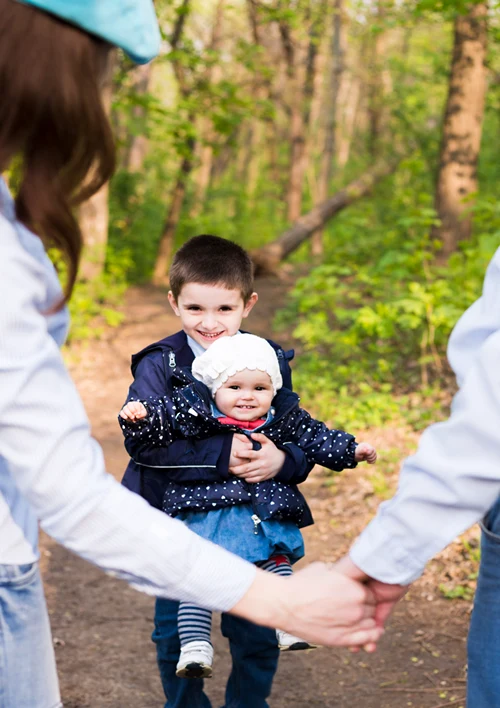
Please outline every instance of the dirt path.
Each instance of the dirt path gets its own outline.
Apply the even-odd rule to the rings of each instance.
[[[458,543],[431,565],[431,570],[413,589],[398,609],[376,655],[353,655],[341,650],[324,649],[282,656],[270,704],[272,708],[320,706],[326,708],[403,708],[439,708],[464,705],[465,640],[470,604],[463,601],[444,600],[436,585],[461,573],[457,563],[463,549]],[[150,640],[153,615],[153,600],[128,588],[124,583],[111,579],[45,538],[42,543],[44,574],[65,708],[161,708],[164,699],[156,669],[154,647]],[[70,367],[86,405],[95,435],[103,446],[109,471],[120,480],[127,461],[116,419],[130,382],[129,354],[178,328],[178,320],[167,311],[165,294],[145,288],[129,292],[126,304],[127,318],[120,329],[107,333],[106,339],[70,354]],[[374,493],[375,484],[366,477],[366,466],[342,475],[334,487],[318,468],[303,487],[317,523],[305,531],[307,560],[333,560],[342,554],[376,508],[379,500]],[[284,296],[284,287],[279,281],[270,280],[259,283],[261,300],[247,327],[258,334],[271,334],[272,315]],[[216,651],[215,677],[206,684],[214,708],[223,704],[223,691],[230,664],[225,641],[214,632]],[[370,438],[381,448],[405,452],[415,439],[405,431],[372,431]],[[444,559],[451,569],[450,578],[444,577]],[[380,468],[384,465],[383,451]]]

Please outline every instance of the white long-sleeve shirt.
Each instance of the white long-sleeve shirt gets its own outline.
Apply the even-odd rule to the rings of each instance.
[[[397,492],[393,499],[381,504],[375,517],[352,547],[350,553],[352,561],[370,576],[388,583],[409,584],[421,574],[427,561],[461,533],[483,517],[500,495],[500,248],[487,268],[482,297],[469,308],[456,325],[448,344],[448,355],[460,388],[453,401],[449,419],[428,428],[423,434],[416,453],[403,463]]]
[[[58,351],[67,330],[67,314],[65,310],[50,316],[44,314],[61,294],[57,277],[40,240],[16,221],[13,203],[5,184],[0,177],[0,564],[26,564],[37,560],[38,519],[45,531],[68,548],[146,593],[192,601],[212,609],[229,610],[245,593],[254,579],[255,567],[192,533],[181,523],[152,508],[140,497],[126,490],[105,472],[101,448],[91,437],[83,406]]]

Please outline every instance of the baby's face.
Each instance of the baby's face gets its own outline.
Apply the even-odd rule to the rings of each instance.
[[[270,408],[274,393],[270,377],[267,373],[257,370],[244,369],[230,377],[217,391],[214,398],[218,409],[225,415],[241,421],[252,421],[266,416]]]

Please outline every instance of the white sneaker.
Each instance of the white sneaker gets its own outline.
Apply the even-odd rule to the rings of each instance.
[[[302,639],[281,630],[276,630],[278,645],[280,651],[293,651],[311,649],[316,648],[316,646]]]
[[[188,643],[182,647],[178,663],[176,667],[176,676],[184,678],[210,678],[212,675],[213,653],[213,647],[209,642],[196,640]]]

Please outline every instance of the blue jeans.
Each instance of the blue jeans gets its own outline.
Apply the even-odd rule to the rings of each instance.
[[[277,667],[279,653],[275,631],[252,624],[240,618],[223,614],[222,619],[221,632],[229,641],[233,665],[226,689],[224,708],[268,708],[267,698],[270,694],[273,680]],[[167,700],[164,708],[211,708],[211,703],[203,691],[203,679],[178,679],[175,674],[176,665],[179,659],[180,647],[177,624],[178,602],[162,599],[156,601],[155,628],[152,637],[157,647],[157,658],[163,687]]]
[[[49,622],[38,565],[37,563],[26,565],[0,565],[0,708],[61,708],[55,661]]]
[[[482,524],[481,557],[480,567],[468,639],[468,671],[467,704],[468,708],[500,708],[500,498],[486,516]]]

